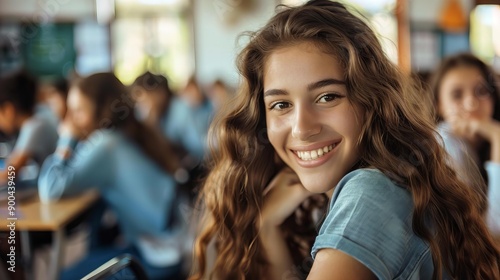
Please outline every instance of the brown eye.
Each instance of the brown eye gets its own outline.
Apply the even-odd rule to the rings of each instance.
[[[286,109],[290,107],[290,103],[286,102],[276,102],[272,104],[270,108],[272,110],[282,110]]]
[[[453,90],[451,95],[453,100],[458,100],[462,99],[463,93],[462,89],[455,89]]]
[[[491,93],[486,86],[482,85],[477,85],[479,86],[476,86],[474,93],[477,98],[482,99],[489,98],[491,95]]]
[[[329,93],[321,96],[318,100],[319,103],[324,103],[331,102],[338,99],[342,98],[343,96],[339,94],[333,93]]]

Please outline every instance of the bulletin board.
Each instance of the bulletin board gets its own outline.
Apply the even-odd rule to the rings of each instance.
[[[32,73],[37,76],[66,77],[74,68],[76,57],[76,53],[74,43],[74,25],[71,23],[54,23],[42,24],[26,23],[21,25],[21,45],[24,61],[24,67]]]

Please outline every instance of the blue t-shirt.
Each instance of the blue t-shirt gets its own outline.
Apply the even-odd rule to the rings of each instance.
[[[136,144],[132,142],[119,131],[102,129],[95,131],[83,142],[79,143],[75,140],[67,137],[61,137],[58,143],[58,149],[64,148],[73,150],[70,158],[64,159],[57,153],[48,157],[42,167],[38,183],[40,197],[42,201],[58,200],[61,196],[75,194],[93,188],[98,189],[102,196],[109,204],[117,215],[117,219],[126,238],[133,243],[142,235],[159,236],[168,231],[167,226],[168,219],[172,215],[176,184],[172,177],[151,160]]]
[[[170,105],[166,112],[162,117],[160,121],[161,129],[166,137],[173,142],[182,146],[193,156],[201,160],[205,155],[207,144],[206,142],[209,126],[212,119],[213,111],[212,105],[208,102],[206,102],[196,108],[192,108],[187,102],[179,98],[172,98]]]
[[[340,250],[356,259],[369,269],[379,279],[431,279],[433,271],[432,257],[429,246],[412,231],[413,202],[411,194],[407,189],[395,185],[386,175],[375,169],[358,169],[347,174],[339,183],[335,190],[330,203],[329,211],[317,237],[312,250],[313,259],[320,249],[329,248]]]
[[[53,123],[51,120],[43,116],[34,115],[23,123],[14,147],[12,152],[29,153],[34,161],[40,166],[41,166],[46,157],[53,153],[55,150],[58,139],[57,127]]]

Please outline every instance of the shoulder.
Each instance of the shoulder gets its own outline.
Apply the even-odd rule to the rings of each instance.
[[[379,205],[383,208],[400,205],[403,202],[412,204],[411,194],[406,188],[396,185],[387,175],[376,169],[358,169],[347,174],[339,183],[336,188],[332,198],[332,205],[339,203],[358,203],[361,201],[375,205],[373,206]]]
[[[312,251],[313,257],[320,249],[329,248],[340,250],[355,258],[366,266],[380,279],[393,279],[402,269],[422,262],[420,257],[425,255],[428,250],[427,246],[413,233],[412,226],[413,202],[411,194],[407,189],[394,183],[388,176],[376,169],[359,169],[349,173],[340,181],[332,197],[330,208],[317,237]],[[409,271],[414,271],[409,267]]]
[[[393,182],[383,173],[375,169],[360,169],[352,172],[346,175],[337,187],[331,201],[330,208],[324,224],[330,230],[340,230],[355,236],[361,235],[380,236],[391,239],[398,239],[404,236],[411,235],[411,222],[413,210],[413,200],[410,192],[405,188],[398,186]]]

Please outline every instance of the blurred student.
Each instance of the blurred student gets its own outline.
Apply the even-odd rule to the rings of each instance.
[[[478,168],[488,186],[489,208],[487,212],[487,220],[491,231],[500,237],[500,90],[492,69],[479,59],[471,54],[460,54],[445,59],[435,73],[432,82],[435,104],[440,121],[438,128],[440,133],[444,140],[445,147],[450,155],[458,174],[470,184],[478,185],[473,176]]]
[[[56,200],[63,196],[76,194],[92,188],[97,190],[115,213],[126,242],[126,246],[105,248],[101,250],[91,251],[85,259],[64,273],[63,278],[78,279],[96,268],[114,256],[127,252],[138,256],[151,279],[163,279],[176,274],[179,268],[180,257],[177,249],[171,245],[170,226],[176,190],[176,182],[170,174],[174,173],[179,165],[168,144],[160,135],[137,120],[130,103],[120,102],[129,95],[125,87],[112,73],[101,73],[92,75],[77,82],[70,90],[68,97],[68,112],[60,130],[61,136],[55,153],[47,159],[42,167],[39,183],[39,195],[43,202]]]
[[[207,97],[204,93],[199,84],[194,76],[189,78],[187,83],[183,90],[181,90],[179,94],[181,99],[183,99],[189,106],[189,114],[191,118],[195,124],[193,128],[194,128],[198,136],[203,139],[204,143],[204,149],[206,149],[206,138],[208,133],[208,129],[213,117],[214,107],[211,101]]]
[[[58,138],[57,129],[51,120],[35,112],[37,88],[37,80],[25,71],[18,71],[5,76],[0,79],[0,130],[9,137],[14,138],[17,136],[14,146],[6,161],[5,166],[13,166],[18,173],[21,168],[27,165],[32,161],[37,165],[40,166],[48,155],[54,152]],[[7,173],[3,169],[0,173],[0,184],[6,183],[7,178]]]
[[[132,96],[136,103],[136,107],[139,118],[154,127],[158,127],[162,131],[163,135],[175,144],[183,148],[197,161],[201,160],[205,154],[205,143],[208,125],[210,117],[208,113],[204,114],[196,114],[195,109],[193,109],[194,103],[189,103],[184,99],[175,96],[169,86],[168,81],[164,76],[146,72],[135,80],[132,87]]]
[[[212,104],[215,111],[221,109],[223,105],[227,102],[230,96],[228,87],[222,80],[218,79],[217,78],[212,84],[210,88],[209,95]]]
[[[45,92],[45,101],[53,113],[57,118],[60,121],[64,120],[67,109],[66,102],[67,104],[67,99],[69,88],[69,84],[67,80],[63,78],[51,82],[47,86]]]

